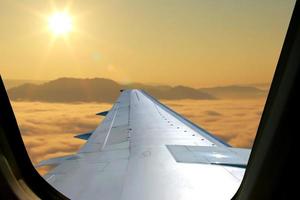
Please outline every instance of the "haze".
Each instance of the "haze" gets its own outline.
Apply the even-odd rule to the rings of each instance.
[[[153,83],[199,87],[211,85],[222,85],[252,83],[269,83],[272,78],[293,8],[295,0],[263,0],[241,1],[230,0],[222,1],[201,0],[193,1],[170,0],[158,1],[136,0],[125,1],[121,0],[111,1],[41,1],[35,0],[21,1],[1,0],[0,5],[0,68],[3,78],[10,79],[48,80],[63,77],[70,77],[87,78],[98,77],[109,78],[124,83],[138,82],[145,83]],[[53,39],[53,33],[47,30],[47,18],[57,11],[67,10],[73,21],[74,31],[66,36]]]

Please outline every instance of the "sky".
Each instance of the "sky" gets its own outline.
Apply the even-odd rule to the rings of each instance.
[[[267,83],[271,81],[280,52],[294,5],[295,0],[221,0],[217,1],[205,0],[151,0],[96,0],[74,1],[6,0],[0,0],[0,73],[4,79],[13,79],[48,80],[63,77],[74,77],[87,78],[100,77],[109,78],[124,83],[138,82],[145,83],[180,85],[199,87],[214,85],[244,84],[255,83]],[[56,36],[49,28],[49,18],[53,13],[66,10],[72,21],[72,28],[71,32],[62,36]]]

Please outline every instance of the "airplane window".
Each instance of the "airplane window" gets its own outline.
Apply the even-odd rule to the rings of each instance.
[[[241,1],[181,1],[177,0],[153,1],[138,0],[126,1],[44,1],[32,0],[24,2],[4,0],[0,2],[0,71],[13,107],[23,139],[32,162],[43,176],[60,191],[70,197],[75,197],[71,190],[64,186],[55,185],[55,180],[46,174],[53,172],[61,173],[59,166],[66,162],[63,171],[85,160],[84,169],[74,167],[77,173],[92,171],[94,166],[112,179],[102,186],[108,190],[98,192],[108,193],[115,182],[123,182],[124,195],[131,195],[129,191],[136,186],[141,194],[136,194],[140,199],[152,191],[153,199],[159,199],[160,188],[170,191],[177,187],[185,189],[177,190],[183,198],[191,199],[199,197],[198,193],[193,194],[193,187],[186,190],[186,186],[205,187],[199,180],[213,172],[221,177],[223,168],[232,176],[223,178],[225,182],[233,181],[232,186],[222,188],[222,181],[217,184],[222,191],[229,190],[228,198],[232,196],[241,182],[246,165],[247,155],[252,146],[293,9],[296,0],[276,1],[263,0]],[[176,176],[186,184],[171,184],[166,180],[155,181],[152,177],[163,175],[168,178]],[[151,171],[149,162],[166,167],[174,165],[169,171],[163,171],[164,167]],[[146,182],[127,185],[129,179],[134,182],[140,179]],[[108,180],[106,176],[99,175],[98,180]],[[102,155],[113,149],[115,153]],[[94,152],[100,153],[93,159]],[[109,169],[119,171],[114,174]],[[217,180],[218,176],[210,179]],[[70,169],[69,173],[76,173]],[[174,197],[168,193],[167,197]]]

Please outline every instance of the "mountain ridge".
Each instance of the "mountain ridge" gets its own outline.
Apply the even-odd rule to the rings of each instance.
[[[208,88],[200,88],[196,89],[191,87],[180,85],[176,86],[160,85],[154,86],[140,83],[122,84],[110,79],[102,78],[88,78],[84,79],[80,78],[73,78],[63,77],[57,79],[42,83],[41,84],[27,83],[9,89],[8,93],[11,100],[20,101],[30,101],[53,102],[65,102],[63,103],[72,102],[107,102],[111,103],[115,101],[119,95],[119,90],[124,89],[142,89],[155,97],[155,98],[169,100],[191,99],[212,100],[227,98],[247,98],[260,97],[266,94],[266,91],[254,87],[246,86],[228,86]]]

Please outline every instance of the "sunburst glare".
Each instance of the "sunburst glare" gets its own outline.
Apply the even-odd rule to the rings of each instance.
[[[48,22],[49,28],[52,33],[57,36],[61,35],[65,35],[72,31],[72,20],[71,16],[67,13],[61,12],[56,12],[49,17]]]

